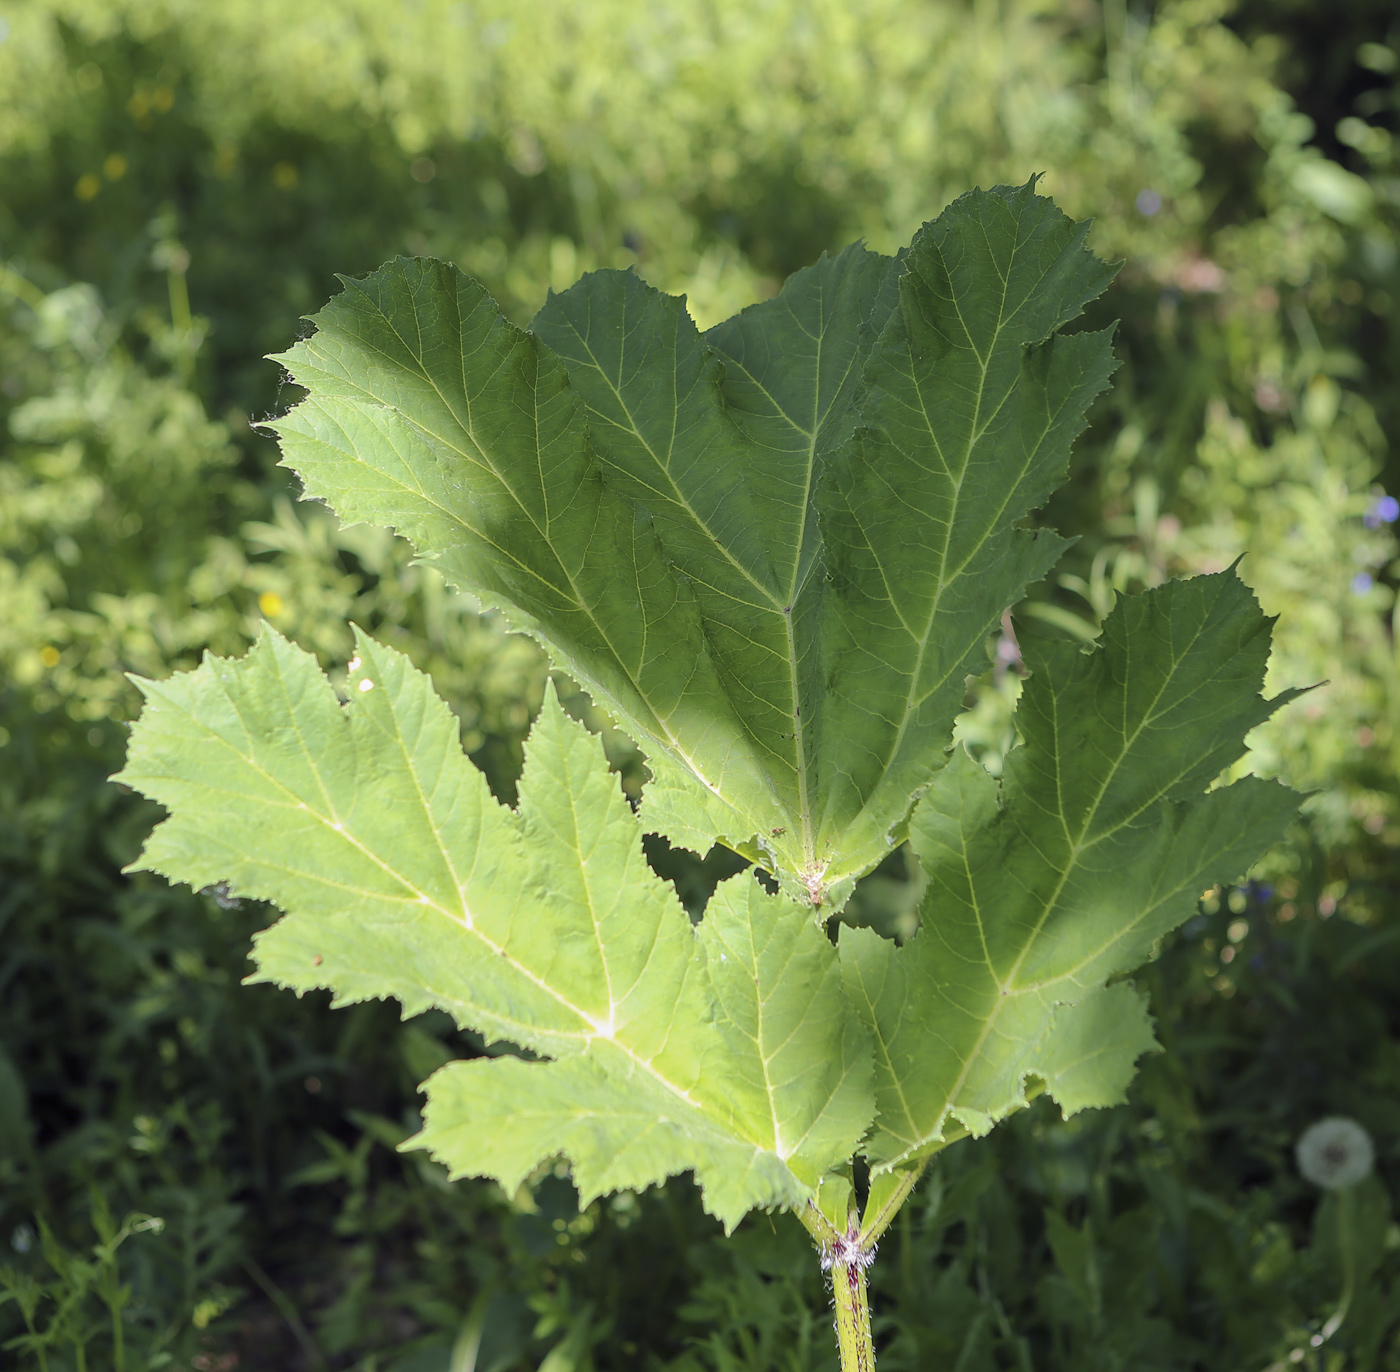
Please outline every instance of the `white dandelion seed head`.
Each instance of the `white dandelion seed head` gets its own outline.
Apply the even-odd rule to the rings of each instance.
[[[1357,1184],[1371,1174],[1374,1164],[1374,1144],[1367,1130],[1355,1120],[1338,1116],[1325,1118],[1314,1123],[1302,1134],[1296,1145],[1295,1154],[1299,1171],[1307,1180],[1327,1190],[1342,1190]]]

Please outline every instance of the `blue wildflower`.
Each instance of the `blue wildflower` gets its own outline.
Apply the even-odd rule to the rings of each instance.
[[[1373,500],[1363,517],[1363,521],[1367,528],[1378,529],[1383,524],[1394,523],[1400,516],[1400,500],[1390,495],[1382,495]]]

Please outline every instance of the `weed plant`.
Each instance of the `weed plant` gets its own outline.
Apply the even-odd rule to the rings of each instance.
[[[429,669],[498,793],[508,799],[545,668],[387,537],[339,526],[288,488],[250,424],[288,402],[262,353],[283,349],[334,282],[402,250],[456,259],[522,320],[584,268],[633,265],[709,323],[768,292],[799,263],[859,235],[887,250],[964,187],[1047,172],[1046,186],[1074,215],[1098,214],[1095,247],[1127,261],[1101,312],[1122,319],[1120,373],[1049,521],[1082,537],[1061,572],[989,647],[962,734],[993,765],[1005,748],[1021,637],[1092,634],[1114,594],[1234,560],[1279,621],[1279,680],[1330,680],[1259,737],[1252,764],[1318,793],[1300,827],[1249,887],[1214,892],[1145,978],[1166,1052],[1148,1061],[1128,1105],[1063,1124],[1040,1106],[1005,1124],[973,1160],[950,1148],[934,1185],[884,1242],[874,1295],[883,1367],[1397,1368],[1396,1147],[1400,774],[1393,624],[1397,310],[1396,41],[1387,7],[1267,6],[1180,0],[1147,8],[978,3],[649,7],[606,2],[541,18],[547,44],[493,5],[306,4],[49,1],[6,12],[0,67],[0,1338],[19,1367],[401,1369],[828,1368],[832,1358],[805,1247],[755,1216],[724,1246],[687,1182],[577,1210],[568,1184],[548,1171],[512,1197],[392,1150],[417,1124],[417,1083],[445,1058],[481,1051],[432,1015],[402,1024],[386,1005],[339,1011],[240,985],[250,936],[271,913],[121,873],[155,813],[109,785],[135,703],[122,671],[159,675],[244,646],[264,617],[341,669],[352,618]],[[1293,1140],[1327,1114],[1354,1116],[1377,1142],[1359,1229],[1295,1170]],[[907,930],[919,876],[900,852],[856,894],[866,920]],[[687,863],[658,843],[651,857],[697,906],[726,862]],[[1345,1271],[1356,1288],[1345,1320],[1318,1343],[1342,1303]]]

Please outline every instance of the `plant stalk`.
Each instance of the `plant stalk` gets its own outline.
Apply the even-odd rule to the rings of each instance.
[[[875,1357],[868,1299],[865,1264],[857,1259],[847,1263],[832,1263],[831,1274],[836,1316],[836,1332],[842,1372],[875,1372]]]
[[[879,1175],[871,1183],[863,1214],[859,1212],[849,1174],[833,1173],[824,1180],[816,1197],[796,1213],[821,1253],[823,1267],[831,1274],[841,1372],[874,1372],[875,1356],[868,1297],[866,1270],[873,1261],[876,1245],[918,1182],[939,1146],[910,1166]]]
[[[1337,1309],[1319,1331],[1319,1343],[1328,1340],[1335,1334],[1347,1317],[1355,1294],[1357,1264],[1354,1234],[1356,1187],[1353,1185],[1343,1189],[1337,1194],[1337,1212],[1338,1244],[1341,1251],[1343,1276],[1341,1299]]]
[[[838,1177],[835,1197],[809,1203],[798,1215],[817,1245],[824,1269],[830,1272],[841,1372],[874,1372],[875,1356],[869,1306],[866,1271],[873,1259],[875,1245],[863,1241],[861,1220],[848,1179],[843,1183]],[[844,1228],[840,1226],[842,1208],[846,1210]]]

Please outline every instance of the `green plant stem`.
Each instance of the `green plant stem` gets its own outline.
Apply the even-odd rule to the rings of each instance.
[[[116,1249],[127,1235],[127,1225],[117,1236],[103,1235],[108,1240],[97,1251],[101,1265],[98,1291],[109,1312],[113,1342],[113,1362],[114,1372],[125,1372],[126,1365],[122,1319],[123,1304],[119,1270],[117,1266]]]
[[[1337,1314],[1338,1325],[1345,1319],[1355,1294],[1356,1275],[1355,1222],[1356,1188],[1352,1186],[1342,1190],[1339,1196],[1339,1235],[1342,1252],[1344,1277],[1343,1293]]]
[[[1346,1319],[1355,1294],[1356,1276],[1356,1258],[1354,1232],[1356,1189],[1354,1185],[1337,1193],[1338,1244],[1342,1260],[1343,1282],[1341,1298],[1337,1309],[1320,1330],[1321,1341],[1326,1341],[1334,1335]]]
[[[121,1315],[121,1305],[114,1301],[109,1303],[114,1346],[114,1364],[115,1372],[125,1372],[126,1364],[124,1345],[124,1334]]]
[[[193,322],[187,285],[184,271],[172,267],[167,273],[169,301],[173,328],[184,337],[188,336]]]
[[[842,1372],[874,1372],[875,1358],[869,1308],[866,1270],[873,1258],[875,1247],[917,1184],[935,1153],[966,1132],[959,1127],[943,1144],[908,1167],[873,1178],[862,1215],[857,1213],[853,1197],[844,1232],[812,1201],[798,1216],[822,1254],[823,1262],[830,1269],[836,1317],[836,1330]]]
[[[841,1372],[873,1372],[875,1361],[865,1269],[869,1262],[869,1250],[861,1245],[859,1220],[854,1208],[850,1213],[846,1232],[839,1231],[813,1202],[797,1215],[822,1253],[823,1265],[830,1270],[836,1317],[835,1321]]]
[[[36,311],[43,303],[45,294],[27,280],[9,268],[0,267],[0,289],[12,295]]]
[[[865,1269],[861,1262],[852,1262],[848,1264],[832,1263],[831,1274],[836,1314],[836,1330],[842,1372],[874,1372],[875,1361]]]
[[[48,1334],[40,1335],[33,1321],[31,1311],[26,1308],[21,1308],[29,1338],[29,1348],[38,1355],[39,1372],[49,1372],[49,1362],[47,1356]]]
[[[860,1225],[859,1242],[864,1249],[872,1249],[887,1230],[925,1171],[934,1154],[930,1153],[908,1169],[882,1175],[873,1181]]]
[[[194,353],[191,347],[193,323],[185,271],[172,267],[167,274],[172,326],[179,337],[180,345],[177,366],[182,379],[188,384],[192,381],[194,373]]]

